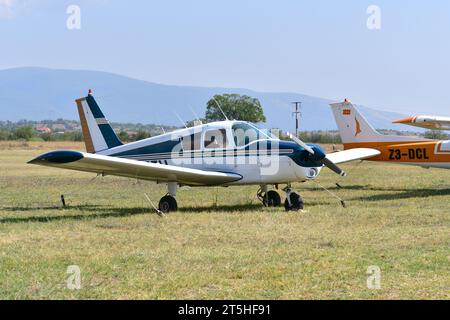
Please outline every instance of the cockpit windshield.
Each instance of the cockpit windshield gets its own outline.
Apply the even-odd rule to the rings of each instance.
[[[240,147],[245,146],[251,143],[251,142],[263,139],[270,139],[270,137],[255,126],[248,123],[242,122],[238,122],[233,125],[232,128],[234,140],[236,147]]]

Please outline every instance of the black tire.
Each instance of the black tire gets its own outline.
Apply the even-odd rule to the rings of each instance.
[[[263,200],[264,205],[267,207],[279,207],[281,204],[281,198],[277,191],[271,190],[272,191],[268,191],[266,195],[264,195]]]
[[[178,210],[178,207],[177,202],[175,198],[169,195],[167,195],[160,200],[159,205],[159,210],[164,213],[168,213],[173,212]]]
[[[303,200],[300,195],[299,195],[296,193],[291,193],[290,198],[291,202],[291,206],[289,203],[288,199],[285,200],[285,207],[286,211],[296,211],[303,210],[304,208],[304,204]]]

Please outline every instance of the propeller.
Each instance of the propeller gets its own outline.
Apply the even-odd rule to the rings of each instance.
[[[325,156],[321,159],[317,159],[320,163],[327,167],[334,172],[340,175],[341,176],[346,176],[346,175],[345,171],[340,168],[334,163],[329,159]],[[290,133],[287,133],[288,137],[291,139],[303,148],[309,153],[312,155],[315,155],[315,151],[309,146],[301,140],[295,136]]]
[[[301,140],[295,136],[288,132],[287,134],[290,139],[291,139],[302,147],[311,154],[314,155],[315,153],[315,151],[309,146]]]
[[[322,159],[321,162],[322,163],[331,170],[336,173],[343,177],[344,177],[347,175],[345,171],[340,168],[334,163],[326,157]]]

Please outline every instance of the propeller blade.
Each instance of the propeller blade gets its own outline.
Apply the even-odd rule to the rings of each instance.
[[[322,163],[331,170],[336,173],[344,177],[347,175],[345,171],[340,168],[334,163],[332,161],[325,157],[325,158],[321,160]]]
[[[299,139],[295,136],[288,132],[287,133],[288,137],[305,149],[308,152],[313,155],[315,154],[314,150],[305,143]]]
[[[320,162],[334,172],[344,177],[346,175],[345,171],[340,168],[334,163],[329,159],[325,157],[325,158],[321,159]],[[312,155],[314,155],[315,151],[309,146],[298,138],[292,134],[288,132],[287,134],[290,139],[291,139],[306,150],[308,152]]]

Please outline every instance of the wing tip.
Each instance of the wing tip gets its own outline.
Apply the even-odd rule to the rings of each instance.
[[[84,155],[78,151],[61,150],[59,151],[55,151],[49,152],[29,161],[28,164],[34,164],[38,165],[49,164],[64,164],[73,162],[78,161],[84,158]]]

